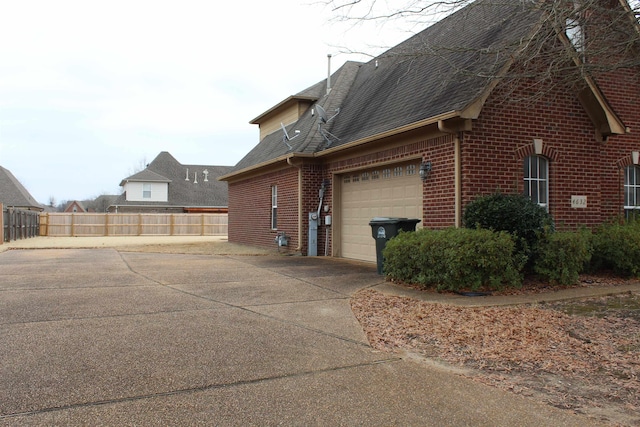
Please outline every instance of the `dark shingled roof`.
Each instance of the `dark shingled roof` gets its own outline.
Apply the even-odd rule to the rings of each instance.
[[[0,166],[0,203],[2,203],[5,208],[10,207],[35,209],[42,210],[43,206],[39,204],[9,170]]]
[[[237,171],[294,152],[311,154],[317,151],[324,140],[318,132],[317,123],[317,115],[313,118],[309,108],[294,124],[287,126],[287,131],[290,137],[294,137],[296,129],[300,131],[300,136],[290,141],[291,149],[283,142],[283,132],[279,130],[268,135],[242,159],[231,171]],[[330,95],[326,96],[326,79],[295,95],[301,96],[318,97],[318,104],[324,105],[328,112],[332,114],[335,104],[343,99],[357,73],[361,63],[349,61],[332,74],[332,88]]]
[[[145,202],[144,205],[153,206],[200,207],[228,207],[228,187],[226,182],[220,182],[217,178],[229,172],[232,167],[226,166],[198,165],[184,165],[180,163],[168,152],[161,152],[147,167],[146,169],[123,180],[121,186],[127,181],[162,182],[169,182],[168,202]],[[124,194],[111,204],[120,206],[133,205],[141,205],[141,202],[126,202]],[[204,180],[203,170],[208,170],[208,181]],[[197,172],[197,184],[193,177]],[[189,180],[187,181],[187,168],[189,173]]]
[[[321,105],[331,117],[339,107],[340,113],[323,128],[338,138],[330,138],[332,148],[445,114],[462,110],[479,98],[539,20],[539,14],[529,1],[507,0],[503,2],[479,0],[449,16],[365,64],[348,62],[331,76],[332,90],[326,95],[326,79],[298,94],[318,97],[317,105]],[[291,149],[283,142],[283,132],[277,131],[267,136],[234,167],[231,173],[254,167],[294,152],[312,154],[327,149],[327,142],[318,131],[318,117],[312,117],[310,108],[297,122],[286,128],[291,137],[297,129],[301,136],[289,142]]]
[[[123,187],[124,183],[132,181],[133,182],[171,182],[171,180],[157,173],[152,171],[147,168],[123,180],[120,185]]]

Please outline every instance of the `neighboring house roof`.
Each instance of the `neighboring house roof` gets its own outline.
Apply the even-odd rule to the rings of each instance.
[[[542,13],[528,2],[514,1],[499,2],[479,0],[449,16],[365,64],[347,62],[331,76],[332,88],[326,96],[326,81],[322,81],[293,97],[317,96],[318,102],[287,128],[288,135],[293,135],[295,130],[300,130],[299,138],[285,142],[281,130],[266,136],[232,169],[231,173],[221,178],[225,180],[233,176],[291,156],[310,156],[319,155],[326,150],[400,131],[454,117],[477,118],[481,108],[492,89],[518,52],[540,24]],[[587,82],[595,97],[588,97],[597,109],[608,109],[594,82]],[[319,130],[317,113],[313,114],[319,104],[329,117],[336,115],[329,123],[323,125],[324,136]],[[612,134],[622,129],[620,120],[610,115]]]
[[[86,212],[87,210],[81,201],[76,200],[69,203],[68,204],[64,211],[65,212],[71,212],[73,211],[73,207],[76,206],[76,211],[79,212]]]
[[[2,203],[5,208],[9,207],[24,208],[42,210],[45,208],[37,202],[20,182],[15,177],[9,170],[0,166],[0,203]]]
[[[127,182],[163,182],[168,183],[168,202],[149,202],[127,201],[124,194],[120,195],[111,205],[123,206],[129,205],[191,207],[228,207],[228,192],[226,183],[218,181],[218,177],[228,172],[232,168],[228,166],[198,165],[184,165],[178,162],[170,153],[163,151],[149,164],[146,169],[123,180],[120,185],[122,186]],[[204,170],[208,171],[207,182],[203,174]]]
[[[152,171],[147,168],[142,171],[135,174],[121,181],[120,186],[122,186],[127,182],[165,182],[169,183],[171,180],[157,173]]]

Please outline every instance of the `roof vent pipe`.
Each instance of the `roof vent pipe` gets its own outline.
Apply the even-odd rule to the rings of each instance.
[[[331,90],[331,59],[332,55],[331,54],[327,54],[328,62],[328,68],[327,85],[326,94],[328,95]]]

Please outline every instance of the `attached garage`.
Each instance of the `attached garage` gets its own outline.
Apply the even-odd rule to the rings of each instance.
[[[373,217],[401,217],[422,219],[422,182],[419,176],[419,160],[409,162],[394,164],[343,174],[338,177],[340,183],[339,230],[339,249],[336,255],[347,258],[369,261],[376,261],[375,241],[372,237],[369,222]]]

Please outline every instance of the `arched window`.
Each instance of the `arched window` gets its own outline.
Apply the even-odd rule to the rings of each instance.
[[[529,156],[524,159],[524,194],[536,203],[548,210],[548,198],[549,184],[548,179],[549,175],[548,160],[541,156],[533,155],[535,156]]]
[[[627,217],[640,214],[640,166],[632,166],[625,167],[624,190],[624,204],[625,214]]]

